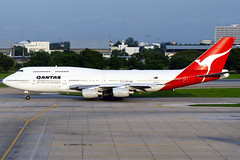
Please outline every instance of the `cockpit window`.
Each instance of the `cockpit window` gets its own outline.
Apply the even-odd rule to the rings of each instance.
[[[20,69],[19,71],[18,69],[18,72],[22,72],[24,71]]]

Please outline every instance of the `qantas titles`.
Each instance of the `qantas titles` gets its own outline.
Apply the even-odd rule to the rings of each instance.
[[[37,76],[36,79],[61,79],[61,76]]]

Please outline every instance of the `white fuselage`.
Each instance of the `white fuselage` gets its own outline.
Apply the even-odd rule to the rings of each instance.
[[[15,73],[3,79],[3,83],[11,87],[23,90],[28,94],[28,91],[47,92],[82,92],[82,96],[85,98],[112,97],[120,98],[127,97],[137,92],[152,92],[168,90],[173,90],[173,89],[190,85],[216,80],[227,77],[229,75],[228,71],[223,69],[224,66],[233,44],[235,37],[223,37],[223,38],[188,66],[184,69],[180,70],[103,70],[75,67],[26,67],[21,69]],[[30,96],[26,94],[26,99],[29,100]]]
[[[101,70],[84,68],[72,67],[25,67],[13,74],[4,79],[2,82],[11,87],[27,91],[48,92],[78,92],[75,90],[71,90],[69,86],[80,85],[90,86],[95,85],[97,86],[102,85],[108,86],[114,85],[121,86],[129,84],[150,84],[154,85],[145,91],[157,91],[164,87],[166,83],[174,79],[182,70]],[[154,87],[155,84],[159,84],[158,85]]]

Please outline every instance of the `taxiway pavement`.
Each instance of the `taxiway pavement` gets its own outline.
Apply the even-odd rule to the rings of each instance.
[[[188,104],[205,103],[240,103],[240,98],[126,98],[119,101],[85,100],[80,97],[73,96],[51,95],[43,95],[35,94],[30,101],[26,101],[21,91],[16,90],[9,88],[0,88],[0,157],[6,156],[5,159],[9,159],[23,160],[27,159],[41,160],[45,159],[54,160],[60,159],[111,160],[148,160],[152,159],[181,160],[195,159],[204,160],[221,160],[225,159],[232,160],[239,160],[240,154],[240,108],[202,107],[189,107]],[[9,148],[15,139],[14,145],[9,149]]]

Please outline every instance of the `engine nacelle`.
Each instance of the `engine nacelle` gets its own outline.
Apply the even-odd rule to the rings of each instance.
[[[84,89],[83,88],[82,93],[83,98],[99,98],[97,97],[102,96],[102,92],[97,90],[98,89]]]
[[[220,78],[221,79],[227,78],[230,74],[229,73],[225,73],[221,75]]]
[[[128,90],[130,89],[124,88],[114,88],[112,89],[113,93],[113,96],[116,97],[128,97],[128,96],[133,94],[135,92]]]
[[[229,73],[225,73],[221,75],[220,78],[221,79],[227,78],[230,74]],[[227,69],[223,69],[222,72],[228,72],[228,70]]]

